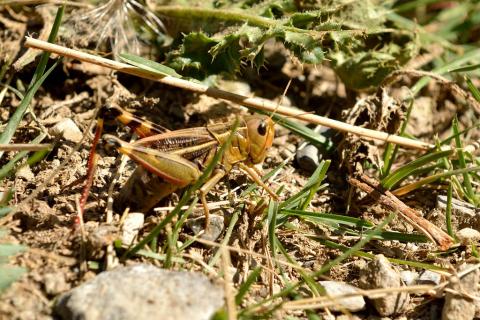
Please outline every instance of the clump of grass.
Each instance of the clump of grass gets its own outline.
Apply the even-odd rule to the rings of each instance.
[[[8,235],[8,231],[4,228],[0,228],[0,293],[7,289],[11,284],[17,280],[27,271],[25,268],[11,265],[10,263],[10,259],[19,253],[24,252],[27,248],[22,245],[5,242],[4,238]]]

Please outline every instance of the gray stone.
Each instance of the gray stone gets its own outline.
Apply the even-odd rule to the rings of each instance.
[[[57,272],[53,273],[48,273],[44,275],[44,282],[45,292],[50,295],[57,295],[66,291],[70,289],[70,287],[66,280],[65,275],[65,273],[61,272]]]
[[[364,289],[397,288],[402,286],[402,280],[399,272],[393,268],[391,264],[386,257],[380,254],[375,256],[373,260],[369,262],[365,268],[360,271],[359,285]],[[388,316],[398,314],[403,312],[408,308],[410,298],[408,293],[400,292],[395,292],[388,294],[384,294],[377,296],[371,296],[369,297],[378,313],[382,316]]]
[[[453,198],[452,197],[451,205],[452,203],[452,208],[454,211],[455,209],[458,214],[461,214],[472,217],[476,215],[476,207],[469,203]],[[443,195],[438,195],[437,198],[436,207],[441,209],[446,210],[447,204],[447,196]]]
[[[208,278],[201,273],[181,272],[164,270],[150,265],[140,264],[127,267],[120,267],[111,271],[103,272],[93,279],[62,295],[57,301],[54,311],[63,319],[72,319],[95,320],[105,319],[128,320],[160,319],[167,320],[179,319],[198,320],[209,320],[224,303],[224,295],[222,287],[212,284]]]
[[[441,279],[441,275],[432,271],[428,270],[424,270],[420,275],[416,282],[418,283],[416,284],[430,284],[437,285],[440,283]]]
[[[128,214],[122,226],[122,244],[128,246],[132,245],[134,240],[137,236],[144,223],[144,213],[134,212]]]
[[[471,243],[475,243],[479,241],[480,239],[480,232],[474,229],[470,228],[463,228],[456,233],[456,235],[459,241],[464,245],[470,245]]]
[[[400,272],[400,276],[404,284],[408,286],[413,285],[414,285],[419,276],[417,272],[412,271],[408,270],[405,270]]]
[[[341,311],[345,309],[351,312],[354,312],[362,310],[365,308],[365,300],[361,295],[355,296],[335,299],[336,305],[329,306],[329,309],[333,311]],[[325,290],[327,295],[334,297],[335,296],[347,294],[355,293],[359,290],[355,287],[345,283],[336,281],[320,281],[319,283],[323,286]]]
[[[318,148],[313,145],[308,145],[301,149],[298,149],[296,155],[296,160],[299,166],[303,169],[309,172],[312,172],[318,167],[319,163],[319,152]]]
[[[205,240],[212,241],[216,241],[224,229],[224,216],[210,214],[209,221],[209,226],[207,230],[204,229],[205,219],[204,217],[200,217],[187,220],[186,224],[194,233],[196,235],[205,230],[203,234],[200,235],[200,238]]]
[[[77,143],[82,139],[83,134],[73,120],[66,118],[61,120],[57,123],[49,130],[50,134],[54,135],[54,136],[63,138],[63,139]]]
[[[452,291],[448,291],[445,295],[445,303],[442,312],[442,320],[469,320],[474,319],[476,306],[473,300],[465,295],[476,297],[478,296],[478,285],[480,278],[480,271],[475,267],[473,270],[460,277],[455,275],[451,277],[448,287]],[[460,275],[464,271],[472,268],[474,265],[465,264],[459,267],[459,271]]]
[[[35,176],[31,170],[30,166],[29,165],[25,163],[18,168],[15,174],[16,178],[20,178],[26,181],[34,181],[35,177]]]

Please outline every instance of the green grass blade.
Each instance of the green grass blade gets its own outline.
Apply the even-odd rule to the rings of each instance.
[[[331,140],[302,124],[278,115],[274,115],[273,118],[276,123],[280,125],[294,133],[302,137],[306,140],[320,148],[326,152],[330,151],[333,147],[333,144]],[[271,113],[265,112],[265,114],[271,115]]]
[[[312,212],[297,210],[283,209],[280,211],[288,216],[295,216],[303,218],[315,223],[320,223],[338,227],[343,225],[348,227],[355,228],[372,228],[374,225],[369,221],[353,217],[343,215]]]
[[[270,171],[262,177],[261,178],[262,181],[265,182],[273,176],[283,168],[289,161],[283,161],[282,163]],[[240,194],[240,198],[244,198],[245,197],[250,193],[255,190],[258,186],[255,182],[253,182]]]
[[[0,293],[4,291],[6,289],[14,282],[20,278],[23,274],[27,272],[26,268],[13,266],[5,265],[0,265]]]
[[[448,187],[447,195],[446,214],[445,212],[446,220],[446,225],[448,234],[453,238],[454,238],[454,234],[453,230],[451,217],[452,209],[452,196],[453,186],[451,180]]]
[[[466,72],[473,71],[477,69],[480,69],[480,64],[475,64],[471,65],[461,66],[460,67],[449,70],[449,72]]]
[[[44,81],[46,79],[59,63],[62,60],[57,60],[33,85],[27,92],[24,99],[21,102],[19,106],[14,113],[10,118],[4,130],[0,136],[0,144],[8,144],[13,136],[28,107],[36,92]],[[0,159],[3,155],[5,151],[0,151]]]
[[[175,70],[171,68],[154,61],[138,56],[130,54],[123,53],[119,55],[121,59],[125,62],[141,69],[148,72],[151,72],[158,75],[170,76],[178,78],[182,78],[182,76],[175,71]]]
[[[300,204],[302,200],[306,199],[308,197],[310,190],[318,184],[318,182],[323,180],[330,164],[330,160],[321,162],[307,182],[305,186],[298,193],[286,200],[280,204],[280,208],[288,209],[292,209]]]
[[[468,77],[466,77],[466,80],[467,86],[469,89],[472,95],[476,100],[480,102],[480,92],[473,83],[471,79]]]
[[[275,260],[277,250],[276,249],[276,237],[275,233],[276,227],[276,222],[278,210],[278,203],[275,201],[270,201],[268,209],[268,214],[267,218],[268,226],[268,236],[270,247],[272,254],[272,256]]]
[[[480,54],[480,49],[476,49],[469,51],[460,56],[458,56],[454,59],[440,67],[434,69],[432,72],[441,75],[446,73],[453,69],[458,67],[470,61],[475,61]],[[428,84],[431,79],[428,77],[422,77],[411,89],[414,95],[418,94],[420,91],[422,89]]]
[[[458,118],[455,116],[452,122],[452,129],[455,136],[455,141],[457,149],[457,154],[460,168],[465,169],[467,168],[463,147],[460,137],[458,134],[459,131],[458,126]],[[476,197],[475,192],[473,188],[469,172],[467,171],[463,173],[463,186],[466,196],[472,204],[478,205],[478,200]]]
[[[391,192],[395,195],[398,196],[404,195],[427,184],[429,184],[439,179],[467,173],[480,171],[480,166],[472,167],[461,169],[452,170],[440,173],[427,177],[415,182],[399,188]]]
[[[450,155],[455,151],[452,150],[441,150],[428,153],[425,155],[407,164],[396,170],[381,180],[382,186],[387,189],[390,189],[409,176],[416,170],[422,166],[433,161],[436,161],[444,157],[448,157]]]
[[[319,270],[314,272],[314,276],[319,276],[330,270],[332,267],[340,263],[355,253],[363,248],[366,244],[372,240],[374,236],[378,235],[385,226],[388,225],[395,215],[393,212],[389,216],[373,229],[371,233],[366,236],[362,238],[353,246],[344,252],[339,256],[333,260],[328,262]]]
[[[15,166],[15,164],[26,156],[28,155],[29,151],[20,151],[6,164],[0,169],[0,181],[7,176],[14,170]],[[46,136],[46,134],[42,133],[30,142],[33,144],[36,144],[41,142]]]
[[[439,267],[435,265],[416,261],[412,261],[393,258],[387,258],[390,262],[401,265],[405,265],[421,269],[426,269],[434,271],[445,272],[450,272],[450,270],[445,268]],[[318,241],[327,246],[331,248],[337,249],[345,252],[352,249],[348,247],[329,240],[318,239]],[[352,255],[369,259],[373,259],[376,255],[359,250]]]
[[[238,292],[235,297],[235,301],[237,305],[240,305],[244,297],[248,292],[252,284],[255,283],[262,270],[261,266],[257,266],[248,276],[245,282],[239,287]]]
[[[297,271],[299,273],[303,280],[314,294],[315,295],[325,294],[325,292],[323,288],[315,281],[316,280],[300,268],[298,268]],[[291,257],[278,239],[275,240],[279,243],[277,243],[277,247],[290,264],[294,265],[299,266],[299,263],[292,257]]]
[[[228,245],[228,241],[229,242],[235,226],[238,220],[239,215],[239,211],[241,212],[242,211],[244,207],[242,206],[243,207],[239,210],[235,210],[233,214],[223,240],[222,239],[221,245],[210,260],[208,264],[211,268],[212,267],[216,264],[219,259],[221,255],[221,248],[224,246]]]
[[[51,68],[44,74],[50,54],[49,52],[44,52],[41,57],[31,81],[28,90],[20,104],[11,117],[0,137],[0,144],[8,144],[12,138],[18,126],[29,106],[37,90],[52,71],[60,60],[57,60]],[[61,22],[64,11],[64,6],[59,6],[53,25],[47,41],[53,43],[57,35]],[[0,159],[3,155],[5,151],[0,151]]]

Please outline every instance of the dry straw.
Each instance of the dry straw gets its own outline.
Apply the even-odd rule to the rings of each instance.
[[[124,73],[160,82],[164,84],[207,95],[212,97],[230,101],[259,110],[271,112],[275,111],[279,114],[291,117],[308,122],[313,124],[325,126],[330,128],[360,136],[372,140],[376,140],[393,143],[408,148],[426,150],[435,146],[424,142],[415,140],[374,130],[363,128],[328,118],[312,114],[306,114],[302,111],[293,108],[280,105],[270,100],[254,97],[247,97],[186,80],[170,76],[165,76],[158,74],[149,72],[130,65],[61,46],[26,36],[25,46],[42,50],[78,60],[109,68]]]

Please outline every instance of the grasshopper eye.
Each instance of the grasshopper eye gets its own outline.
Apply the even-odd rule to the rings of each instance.
[[[266,121],[261,121],[257,128],[257,131],[259,135],[264,136],[266,134],[267,130],[267,126],[265,122]]]

